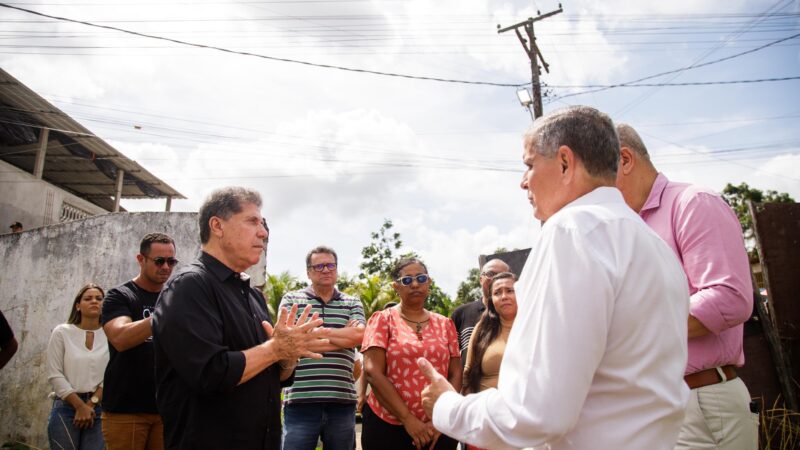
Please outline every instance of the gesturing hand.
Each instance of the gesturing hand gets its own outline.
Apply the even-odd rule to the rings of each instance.
[[[444,393],[450,391],[455,392],[455,390],[446,378],[436,371],[430,363],[424,358],[418,358],[417,362],[421,372],[431,383],[423,389],[421,393],[422,399],[422,405],[428,417],[432,418],[434,405],[440,396]]]
[[[298,307],[295,303],[288,312],[285,308],[281,308],[274,328],[266,321],[262,322],[263,327],[273,343],[277,355],[280,360],[296,361],[299,357],[322,358],[321,354],[315,352],[314,350],[328,344],[327,333],[324,328],[319,328],[323,322],[316,313],[309,318],[312,305],[307,305],[296,321]]]

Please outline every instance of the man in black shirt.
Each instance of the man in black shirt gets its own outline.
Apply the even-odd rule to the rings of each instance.
[[[466,363],[467,352],[470,339],[475,326],[486,308],[487,300],[484,293],[488,287],[491,280],[496,274],[510,271],[509,266],[503,261],[499,259],[492,259],[484,264],[480,274],[480,280],[482,301],[472,301],[456,308],[453,312],[451,317],[454,322],[459,338],[462,366]]]
[[[231,187],[214,191],[201,207],[199,214],[200,236],[203,251],[198,260],[180,270],[166,285],[162,293],[153,318],[158,409],[164,419],[166,448],[183,450],[224,449],[250,450],[281,449],[280,399],[281,382],[290,382],[299,356],[322,358],[318,351],[329,343],[321,321],[315,317],[308,319],[309,306],[295,323],[297,305],[289,313],[282,307],[273,330],[263,294],[250,286],[245,270],[258,262],[269,234],[260,212],[261,198],[257,192],[243,188]]]
[[[162,233],[149,233],[142,239],[137,260],[141,272],[132,280],[110,290],[106,295],[102,308],[102,323],[109,343],[110,359],[105,371],[103,395],[103,433],[108,450],[163,450],[163,424],[156,407],[153,345],[152,340],[151,318],[160,292],[178,261],[175,257],[175,245],[172,238]]]

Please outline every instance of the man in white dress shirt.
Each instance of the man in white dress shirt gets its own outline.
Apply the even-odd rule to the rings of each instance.
[[[592,108],[576,105],[537,119],[525,136],[523,160],[527,168],[520,186],[527,191],[536,218],[544,222],[539,242],[533,248],[516,287],[520,308],[506,346],[497,388],[464,397],[453,391],[423,358],[418,363],[433,383],[423,391],[423,403],[437,431],[483,448],[496,449],[539,447],[558,449],[671,450],[676,442],[689,392],[682,379],[687,357],[688,284],[677,259],[660,238],[626,205],[620,192],[614,186],[620,148],[611,118]]]

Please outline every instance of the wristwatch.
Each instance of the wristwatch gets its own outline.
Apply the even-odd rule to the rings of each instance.
[[[90,402],[95,406],[96,406],[100,403],[100,399],[95,395],[94,395],[90,398]]]

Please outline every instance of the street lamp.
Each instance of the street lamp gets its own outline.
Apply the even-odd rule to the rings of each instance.
[[[533,102],[532,96],[530,91],[526,88],[519,88],[516,92],[518,98],[522,106],[528,109],[530,113],[533,120],[535,120],[534,112],[532,108]]]

